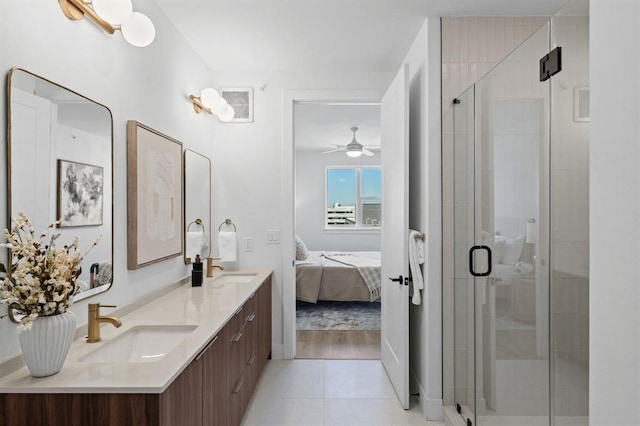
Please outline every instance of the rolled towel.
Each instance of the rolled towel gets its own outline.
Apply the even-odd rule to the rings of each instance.
[[[235,262],[237,258],[237,248],[236,233],[231,231],[220,231],[218,235],[218,244],[219,256],[223,262]]]
[[[196,255],[202,255],[203,239],[204,235],[202,231],[188,231],[186,239],[186,256],[192,259],[192,261],[195,259]]]
[[[418,252],[418,244],[423,242],[420,237],[420,233],[414,230],[410,230],[409,235],[409,263],[413,284],[413,290],[412,303],[418,306],[421,302],[421,296],[420,292],[424,287],[424,280],[420,264]]]

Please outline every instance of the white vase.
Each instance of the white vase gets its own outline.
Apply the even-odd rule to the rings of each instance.
[[[68,311],[63,314],[36,318],[30,330],[24,330],[18,335],[25,362],[31,375],[35,377],[44,377],[58,373],[63,365],[74,337],[76,328],[76,317],[73,312]]]

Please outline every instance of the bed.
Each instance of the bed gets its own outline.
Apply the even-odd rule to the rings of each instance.
[[[374,301],[379,299],[380,283],[380,251],[350,252],[320,251],[309,251],[305,259],[296,261],[296,298],[301,301],[315,303],[319,300],[324,301]]]

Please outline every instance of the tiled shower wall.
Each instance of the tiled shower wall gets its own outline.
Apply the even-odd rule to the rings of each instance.
[[[453,220],[454,215],[453,182],[453,127],[452,100],[481,78],[519,45],[548,21],[548,17],[458,17],[442,19],[442,104],[443,122],[442,128],[443,142],[442,154],[443,192],[443,370],[443,388],[444,406],[453,405],[454,397],[453,364],[454,360],[453,329],[454,320],[453,299],[454,277],[454,243]]]

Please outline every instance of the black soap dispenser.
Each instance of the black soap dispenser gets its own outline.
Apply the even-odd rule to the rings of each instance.
[[[197,255],[193,264],[192,275],[192,287],[201,286],[203,281],[203,264],[199,255]]]

